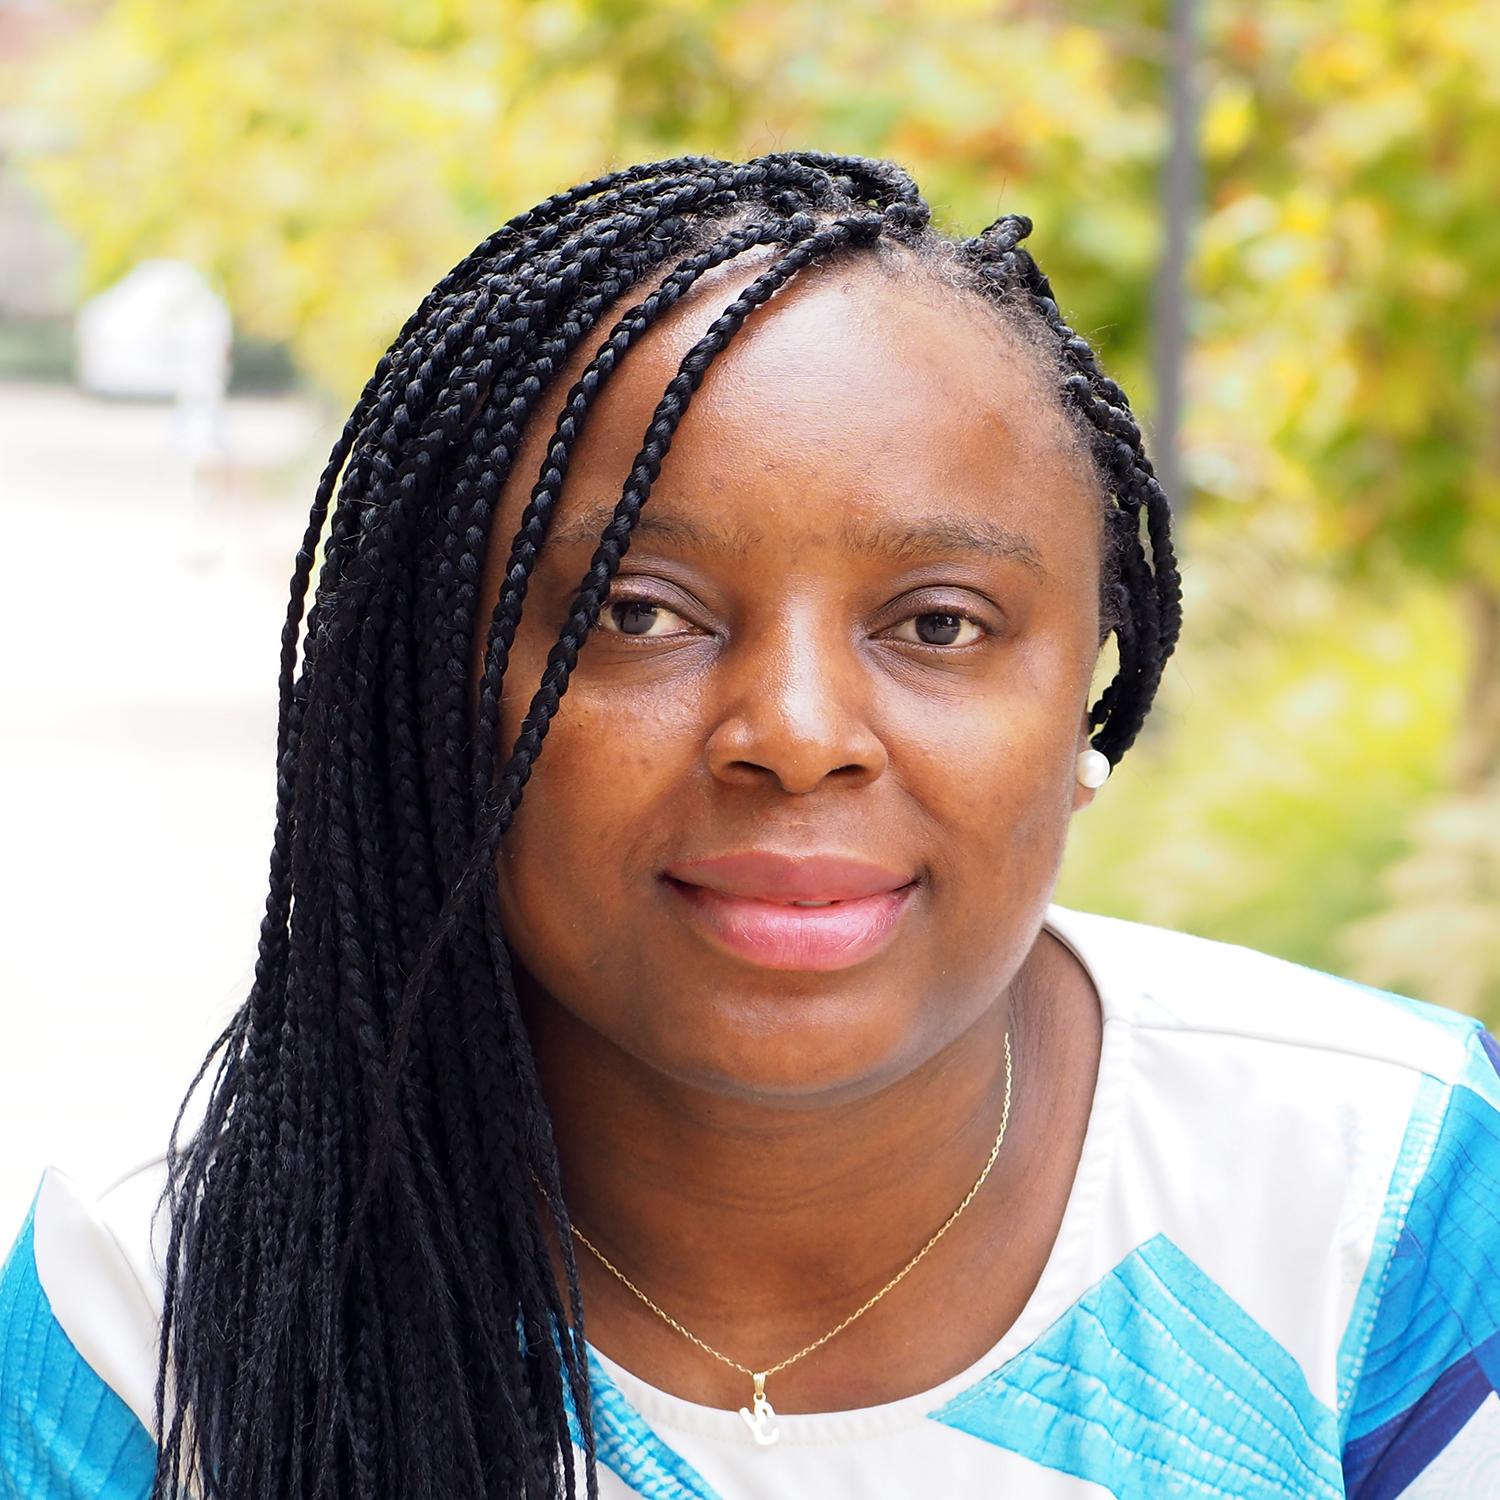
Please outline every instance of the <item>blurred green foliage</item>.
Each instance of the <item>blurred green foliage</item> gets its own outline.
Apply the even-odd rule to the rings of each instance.
[[[354,392],[395,328],[437,275],[496,224],[556,189],[616,163],[694,150],[743,154],[798,142],[900,157],[915,169],[943,218],[972,226],[1024,201],[1040,225],[1039,246],[1075,287],[1085,324],[1114,329],[1127,359],[1136,358],[1156,233],[1150,186],[1162,130],[1154,107],[1120,85],[1121,64],[1096,28],[1023,12],[998,16],[989,0],[809,4],[784,0],[174,0],[114,0],[40,78],[33,101],[72,132],[67,148],[33,163],[33,172],[84,246],[87,285],[106,286],[146,254],[178,254],[216,276],[251,333],[294,342],[302,366],[340,394]]]
[[[1063,898],[1234,940],[1500,1014],[1500,952],[1484,914],[1500,911],[1500,414],[1500,0],[1204,0],[1204,191],[1185,459],[1197,493],[1187,535],[1188,633],[1153,725],[1074,833]],[[104,286],[147,254],[184,256],[219,279],[246,331],[291,345],[303,370],[346,397],[427,285],[493,225],[557,188],[619,162],[694,150],[740,155],[797,144],[894,156],[913,168],[944,222],[970,230],[1013,208],[1037,219],[1034,246],[1076,323],[1098,339],[1113,370],[1147,398],[1147,307],[1160,238],[1155,183],[1164,146],[1162,0],[111,0],[37,76],[30,105],[68,133],[30,168],[85,248],[87,283]]]
[[[1186,570],[1188,631],[1169,671],[1152,723],[1096,802],[1076,821],[1060,898],[1066,903],[1237,941],[1322,969],[1349,970],[1342,930],[1382,901],[1379,873],[1405,851],[1409,821],[1439,790],[1463,680],[1462,635],[1442,590],[1410,580],[1380,593],[1329,575],[1308,553],[1305,518],[1283,515],[1279,524],[1243,529],[1207,523],[1189,528]]]

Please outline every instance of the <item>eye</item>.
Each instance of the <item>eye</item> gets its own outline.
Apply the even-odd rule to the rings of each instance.
[[[983,636],[982,628],[964,615],[948,612],[929,612],[913,616],[897,625],[894,632],[898,638],[929,646],[967,646]]]
[[[683,618],[665,607],[643,600],[627,599],[607,602],[600,614],[599,627],[605,631],[635,637],[659,637],[678,633],[688,628]]]

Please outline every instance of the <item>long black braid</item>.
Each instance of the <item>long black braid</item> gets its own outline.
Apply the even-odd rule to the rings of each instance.
[[[1047,345],[1060,403],[1091,452],[1106,502],[1105,617],[1118,642],[1119,672],[1092,711],[1095,745],[1115,762],[1137,735],[1179,631],[1179,591],[1165,504],[1125,397],[1062,318],[1045,277],[1021,245],[1030,221],[1010,215],[970,242],[938,237],[914,183],[892,163],[794,152],[740,164],[691,157],[617,172],[554,197],[495,232],[433,289],[376,367],[323,471],[295,569],[281,655],[277,812],[267,905],[252,993],[205,1063],[206,1114],[170,1155],[171,1229],[158,1401],[163,1433],[155,1494],[167,1500],[185,1486],[212,1500],[508,1500],[576,1493],[572,1438],[586,1455],[585,1490],[596,1494],[583,1311],[550,1126],[522,1022],[496,899],[493,861],[674,435],[707,369],[757,310],[811,263],[903,245],[900,264],[936,263]],[[633,344],[707,272],[759,247],[773,256],[686,355],[660,402],[512,746],[498,745],[500,693],[530,580],[588,411]],[[479,617],[481,580],[497,501],[538,403],[570,355],[607,331],[559,416],[487,624]],[[600,323],[640,285],[649,291],[606,331]],[[314,605],[302,613],[320,544],[324,556]],[[486,629],[476,710],[472,678],[479,630]]]

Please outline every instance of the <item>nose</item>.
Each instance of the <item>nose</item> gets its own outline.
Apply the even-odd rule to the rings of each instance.
[[[846,642],[830,647],[828,633],[818,631],[811,620],[791,621],[756,641],[736,642],[720,661],[722,706],[706,747],[709,770],[719,782],[745,786],[774,786],[787,793],[806,794],[830,783],[853,787],[876,781],[888,765],[888,751],[870,723],[870,682],[853,649]]]

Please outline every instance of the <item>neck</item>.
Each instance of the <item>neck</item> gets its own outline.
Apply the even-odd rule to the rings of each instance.
[[[689,1329],[740,1363],[762,1370],[829,1330],[905,1264],[972,1188],[1000,1129],[1005,1087],[1005,1036],[1012,1044],[1013,1108],[1005,1146],[983,1191],[933,1256],[939,1284],[959,1272],[949,1239],[981,1268],[994,1258],[996,1234],[1013,1248],[1046,1240],[1034,1272],[1039,1276],[1075,1166],[1097,1061],[1097,1005],[1083,973],[1054,939],[1044,938],[1017,976],[961,1037],[895,1082],[850,1097],[796,1102],[725,1096],[666,1077],[625,1054],[549,997],[530,993],[527,1018],[553,1119],[567,1200],[577,1225],[631,1280]],[[590,1338],[643,1377],[710,1404],[738,1404],[749,1381],[700,1354],[643,1307],[579,1246]],[[867,1330],[852,1330],[815,1359],[776,1378],[778,1406],[844,1404],[864,1396],[862,1382],[837,1379],[843,1364],[869,1369]],[[920,1289],[892,1295],[897,1315],[871,1309],[869,1333],[900,1337],[900,1311],[923,1305]],[[991,1322],[1012,1318],[1013,1289]],[[1054,1147],[1064,1117],[1065,1160],[1059,1164]],[[934,1281],[925,1263],[912,1283]]]

